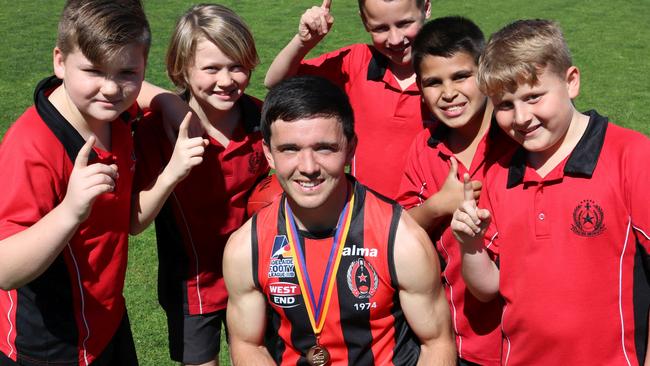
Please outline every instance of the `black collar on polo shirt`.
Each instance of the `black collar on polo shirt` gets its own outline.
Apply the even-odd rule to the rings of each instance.
[[[438,144],[447,139],[450,132],[452,129],[440,121],[436,120],[433,129],[432,133],[430,137],[427,141],[427,145],[432,148],[436,148]],[[488,131],[488,140],[493,141],[495,140],[500,128],[497,123],[493,115],[490,122],[490,127]]]
[[[567,162],[564,168],[564,175],[591,177],[597,164],[603,145],[608,123],[608,118],[600,115],[593,109],[584,113],[590,117],[587,128],[577,145],[571,153]],[[507,188],[511,188],[523,182],[526,166],[526,150],[521,146],[513,156],[509,166]]]
[[[372,58],[369,62],[367,75],[367,79],[373,81],[382,81],[385,74],[389,64],[389,60],[372,46],[368,46],[372,54]]]
[[[244,128],[247,134],[248,134],[260,131],[261,115],[260,109],[257,105],[252,98],[245,94],[244,93],[239,100],[241,108]]]
[[[36,110],[41,118],[54,134],[63,146],[72,162],[74,162],[80,149],[86,142],[79,133],[60,113],[48,99],[49,95],[54,89],[62,84],[63,80],[59,79],[55,76],[51,76],[40,81],[37,86],[34,93],[34,102]],[[140,110],[137,108],[136,115],[130,115],[134,108],[129,108],[120,115],[120,119],[127,124],[131,121],[139,117]],[[89,156],[89,161],[97,159],[97,154],[92,149]]]

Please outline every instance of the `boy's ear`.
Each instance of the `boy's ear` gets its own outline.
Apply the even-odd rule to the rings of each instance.
[[[580,73],[578,68],[572,65],[566,72],[566,81],[569,95],[571,99],[575,99],[579,95],[580,85]]]
[[[352,140],[348,142],[348,149],[346,159],[346,164],[351,164],[353,157],[354,157],[357,145],[357,136],[355,135]]]
[[[424,9],[425,19],[427,19],[430,17],[431,13],[431,1],[429,0],[425,0],[424,5]]]
[[[65,56],[58,46],[53,49],[53,65],[54,73],[58,79],[64,79],[65,71],[65,66],[64,62],[65,60]]]
[[[271,153],[270,147],[264,140],[263,145],[263,151],[266,159],[271,169],[275,169],[275,166],[272,154]]]

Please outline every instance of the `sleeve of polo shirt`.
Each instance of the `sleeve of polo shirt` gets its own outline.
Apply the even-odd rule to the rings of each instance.
[[[54,208],[63,198],[67,185],[67,177],[61,177],[62,173],[65,169],[65,160],[61,160],[60,155],[67,159],[66,151],[53,151],[53,147],[46,142],[40,141],[38,133],[32,133],[26,125],[19,120],[6,134],[0,146],[0,165],[4,171],[0,175],[0,186],[4,195],[0,201],[0,240],[11,236],[33,225]]]
[[[134,134],[134,148],[136,156],[136,169],[134,177],[133,190],[134,194],[149,186],[154,179],[159,175],[166,163],[163,157],[163,151],[170,145],[162,127],[160,118],[157,115],[150,112],[146,112],[143,118],[139,121]]]
[[[431,196],[430,190],[436,187],[428,187],[426,180],[421,158],[422,152],[420,148],[421,140],[419,135],[411,145],[406,161],[397,197],[397,201],[407,210],[420,205]]]
[[[636,237],[640,244],[644,246],[647,252],[650,252],[650,210],[648,198],[650,179],[650,169],[648,166],[647,159],[650,154],[650,139],[642,134],[635,132],[631,138],[626,141],[627,151],[623,158],[622,164],[625,164],[625,169],[623,173],[623,179],[626,179],[626,186],[629,187],[626,192],[631,214],[632,223]]]
[[[355,50],[353,46],[348,46],[335,51],[326,53],[318,57],[302,61],[297,73],[300,75],[310,75],[319,76],[327,79],[342,88],[349,79],[353,56]]]

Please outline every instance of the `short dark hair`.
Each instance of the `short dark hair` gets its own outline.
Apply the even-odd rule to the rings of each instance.
[[[483,33],[479,27],[469,19],[459,16],[451,16],[434,19],[428,22],[421,28],[413,42],[412,51],[412,59],[414,70],[418,76],[420,73],[420,66],[423,59],[428,55],[449,58],[460,52],[466,53],[472,57],[478,66],[479,58],[485,46],[485,38]]]
[[[57,46],[61,51],[64,57],[78,49],[90,61],[96,64],[103,64],[109,61],[125,47],[134,43],[144,46],[146,59],[151,41],[150,27],[141,4],[140,0],[67,0],[59,22],[58,29]]]
[[[348,142],[352,141],[355,137],[353,111],[347,96],[339,87],[324,78],[313,76],[297,76],[283,81],[271,89],[267,95],[263,105],[261,120],[261,130],[265,143],[270,144],[271,134],[271,124],[278,120],[289,122],[301,119],[307,119],[319,117],[333,117],[341,122],[344,134]]]

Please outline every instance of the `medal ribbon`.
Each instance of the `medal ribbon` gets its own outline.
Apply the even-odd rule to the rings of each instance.
[[[292,212],[285,198],[285,224],[292,257],[295,264],[296,275],[301,289],[303,298],[314,334],[318,336],[321,333],[328,310],[331,297],[335,281],[335,277],[340,263],[342,251],[349,231],[352,216],[354,200],[354,193],[352,193],[348,201],[341,212],[335,233],[332,248],[328,260],[319,297],[317,303],[315,298],[310,278],[307,270],[305,257],[299,242],[300,238]]]

